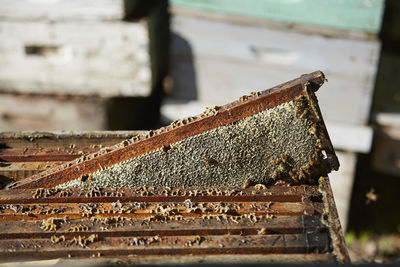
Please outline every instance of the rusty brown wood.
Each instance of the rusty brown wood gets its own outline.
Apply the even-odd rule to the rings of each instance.
[[[35,249],[29,249],[29,246],[36,244],[42,248],[41,252],[54,258],[54,249],[58,246],[58,255],[66,257],[69,251],[72,252],[83,253],[79,256],[90,256],[94,253],[100,252],[104,256],[117,254],[123,256],[127,254],[146,255],[155,255],[164,254],[177,256],[187,254],[205,255],[226,254],[259,254],[282,253],[307,253],[315,250],[321,253],[327,252],[329,243],[328,237],[326,233],[323,233],[310,236],[306,234],[292,234],[255,235],[249,236],[233,235],[229,236],[213,235],[205,237],[197,244],[187,245],[194,238],[190,236],[168,236],[160,237],[158,241],[147,244],[130,245],[132,241],[132,237],[103,237],[86,249],[81,249],[77,250],[78,244],[69,245],[67,240],[55,244],[48,239],[34,239],[26,240],[23,248],[20,241],[0,240],[0,248],[8,247],[6,251],[0,249],[0,258],[10,256],[21,256],[20,251],[28,254],[31,252],[39,252]],[[13,253],[8,253],[7,250],[14,250]],[[225,244],[224,247],[218,245]],[[171,244],[175,244],[172,248]]]
[[[307,199],[311,199],[315,202],[321,202],[321,195],[315,186],[310,185],[286,186],[272,186],[260,189],[255,186],[244,188],[232,186],[216,187],[176,187],[172,188],[168,187],[150,187],[122,188],[112,189],[108,188],[68,189],[61,190],[47,189],[22,189],[6,190],[0,191],[0,204],[8,204],[43,203],[77,203],[100,202],[114,202],[118,200],[126,202],[166,202],[171,201],[176,202],[188,199],[194,202],[233,202],[260,202],[264,201],[287,202],[300,202]]]
[[[158,263],[166,255],[173,255],[177,259],[186,261],[186,255],[206,257],[222,256],[228,262],[239,255],[244,259],[250,255],[264,260],[267,255],[272,259],[280,261],[295,258],[301,261],[311,262],[316,261],[333,262],[330,225],[322,216],[325,212],[321,192],[326,185],[322,184],[320,188],[316,185],[290,185],[272,186],[268,188],[252,186],[247,188],[237,187],[187,187],[183,188],[151,187],[123,188],[116,189],[106,188],[68,189],[68,193],[43,189],[0,190],[0,261],[6,261],[63,258],[67,259],[97,257],[101,259],[114,258],[127,259],[134,257],[141,261],[151,256]],[[177,193],[186,194],[195,190],[199,192],[197,196],[171,195]],[[212,195],[218,192],[230,192],[231,195]],[[86,194],[95,192],[99,197],[87,197]],[[141,196],[142,192],[149,192],[153,195]],[[140,201],[129,201],[135,197]]]
[[[330,236],[331,236],[335,255],[340,262],[346,263],[350,263],[350,257],[346,246],[343,232],[337,211],[336,206],[333,195],[333,194],[328,177],[321,177],[319,182],[320,184],[320,190],[323,195],[325,215],[327,216],[327,222],[329,225]]]
[[[71,132],[34,132],[25,131],[21,132],[4,132],[0,133],[0,148],[20,148],[24,149],[27,148],[50,147],[68,147],[72,146],[81,147],[87,147],[100,148],[103,146],[108,146],[113,145],[123,140],[131,138],[134,136],[145,133],[145,131],[91,131],[81,132],[77,131]]]
[[[26,210],[33,209],[27,212],[18,213],[11,211],[0,214],[1,221],[25,220],[55,218],[63,218],[60,216],[68,216],[68,218],[78,219],[95,215],[102,218],[119,216],[122,218],[146,218],[154,216],[157,212],[157,206],[151,205],[145,210],[137,210],[133,208],[129,209],[129,213],[117,208],[111,208],[103,203],[96,203],[98,206],[95,212],[88,214],[81,211],[81,207],[74,205],[46,205],[39,209],[35,205],[31,206],[27,205],[23,206]],[[183,206],[178,204],[173,207],[174,212],[182,217],[200,217],[204,215],[218,216],[223,215],[228,218],[234,218],[248,214],[252,214],[256,216],[272,217],[277,216],[292,216],[306,214],[312,215],[316,211],[320,213],[323,209],[321,203],[316,203],[313,205],[305,205],[301,203],[290,203],[280,202],[272,203],[269,208],[265,208],[261,210],[252,210],[251,205],[245,205],[242,203],[234,202],[241,208],[229,208],[228,214],[212,207],[212,203],[197,203],[204,205],[208,211],[199,213],[200,208],[196,208],[191,211]],[[133,203],[125,203],[125,205],[133,206]]]
[[[7,162],[30,162],[53,161],[70,161],[76,159],[84,154],[96,152],[100,148],[92,147],[81,147],[77,148],[55,147],[47,148],[49,147],[44,147],[40,148],[24,148],[26,149],[18,148],[12,148],[4,149],[0,150],[0,161]]]
[[[116,222],[107,224],[107,217],[100,217],[97,215],[90,217],[96,219],[103,219],[100,224],[91,223],[95,221],[87,217],[76,219],[70,217],[64,222],[65,216],[52,216],[61,222],[57,227],[56,231],[44,232],[41,226],[43,225],[36,223],[42,219],[35,217],[23,220],[5,221],[0,225],[0,239],[31,238],[35,236],[50,238],[52,234],[57,236],[66,235],[75,235],[84,232],[85,234],[92,233],[108,236],[143,236],[160,235],[164,236],[181,235],[193,235],[197,234],[208,235],[221,235],[230,234],[253,235],[258,233],[260,229],[265,228],[265,234],[293,234],[307,232],[328,232],[328,228],[320,220],[319,215],[309,215],[287,216],[282,215],[272,216],[263,216],[254,221],[248,218],[236,221],[236,217],[222,216],[218,218],[215,216],[210,219],[201,216],[195,217],[186,217],[179,220],[172,218],[168,223],[157,221],[152,221],[150,230],[148,224],[144,224],[142,219],[147,219],[150,217],[138,218],[131,218],[113,214],[115,219],[118,216],[123,223]],[[84,230],[72,232],[74,228],[78,227],[83,225],[86,226]]]
[[[260,95],[255,95],[250,97],[244,101],[237,101],[217,108],[217,114],[210,115],[198,118],[193,121],[178,127],[168,126],[159,130],[156,134],[144,139],[131,143],[127,142],[126,146],[116,146],[109,151],[104,153],[93,154],[83,161],[78,161],[65,164],[18,182],[11,187],[16,188],[29,188],[52,187],[94,172],[112,165],[169,145],[176,142],[215,128],[225,125],[260,112],[278,105],[292,100],[300,96],[306,96],[310,101],[314,101],[313,94],[322,84],[325,78],[322,72],[314,72],[260,93]],[[314,114],[314,119],[322,130],[319,137],[322,141],[322,149],[326,151],[327,155],[326,164],[326,174],[332,169],[337,169],[338,163],[331,144],[324,127],[321,116],[317,108],[313,108]]]
[[[0,163],[0,175],[10,180],[16,181],[21,180],[40,172],[59,165],[63,163],[62,161],[47,161],[45,162],[4,162]]]
[[[332,264],[336,263],[336,259],[329,253],[316,253],[304,254],[300,253],[286,254],[281,253],[261,254],[248,254],[204,255],[182,255],[178,256],[164,255],[143,255],[139,256],[135,255],[127,255],[122,259],[115,260],[113,256],[106,256],[99,254],[93,254],[86,257],[82,257],[77,254],[69,254],[67,259],[61,257],[57,257],[57,264],[82,265],[86,266],[95,265],[119,265],[123,264],[138,265],[173,265],[206,264],[244,264],[242,263],[251,264],[294,264],[305,263],[309,264],[328,263]],[[14,259],[14,261],[23,261],[24,257],[18,259]],[[49,263],[48,261],[44,261],[43,264]],[[53,258],[46,258],[50,260]]]
[[[0,181],[4,184],[21,180],[51,168],[58,166],[64,161],[69,161],[85,154],[97,151],[103,147],[113,145],[131,137],[146,133],[143,131],[97,131],[95,132],[5,132],[0,133]]]

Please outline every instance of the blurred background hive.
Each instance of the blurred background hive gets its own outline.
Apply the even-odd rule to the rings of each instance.
[[[158,121],[158,109],[161,89],[159,84],[166,72],[166,60],[168,52],[168,16],[165,1],[150,1],[153,5],[145,5],[140,1],[130,1],[125,5],[123,1],[64,1],[13,1],[1,0],[0,5],[0,37],[2,41],[0,48],[0,130],[92,130],[146,128],[151,127]],[[135,115],[142,112],[147,113],[146,120]]]

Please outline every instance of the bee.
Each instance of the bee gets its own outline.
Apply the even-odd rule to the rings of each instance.
[[[281,154],[280,157],[282,162],[285,163],[287,162],[287,157],[283,154]]]
[[[306,109],[301,113],[300,117],[304,118],[308,116],[310,113],[308,109]]]
[[[217,165],[217,161],[211,158],[207,158],[206,157],[202,158],[202,161],[207,165]]]
[[[157,236],[151,237],[148,239],[148,244],[155,243],[161,241],[161,239],[159,235],[155,235]]]
[[[169,145],[165,146],[164,144],[162,148],[163,152],[165,152],[166,153],[170,151],[171,150],[171,146]]]
[[[243,183],[242,188],[245,189],[249,187],[251,183],[252,182],[248,179],[245,179]]]
[[[54,222],[56,222],[54,218],[52,217],[49,218],[44,220],[43,219],[41,229],[45,231],[55,231],[57,228],[57,224]]]
[[[280,162],[280,160],[276,159],[272,159],[271,162],[273,165],[278,165]]]
[[[79,232],[88,231],[89,229],[89,227],[85,225],[80,225],[76,226],[73,226],[71,227],[66,231],[71,232]]]
[[[240,97],[239,97],[238,101],[240,102],[244,102],[244,101],[248,100],[249,96],[248,95],[244,95]]]
[[[152,137],[157,134],[152,130],[151,130],[147,133],[146,138],[148,138]]]
[[[254,214],[256,213],[249,213],[251,214],[247,214],[244,216],[248,219],[249,219],[250,222],[255,223],[256,223],[258,219],[256,215]]]
[[[40,188],[36,189],[36,190],[32,192],[32,196],[35,200],[36,199],[43,197],[44,190],[43,188]]]
[[[62,235],[58,237],[54,235],[52,235],[51,238],[52,243],[58,243],[66,240],[64,235]]]
[[[200,245],[200,244],[204,239],[204,238],[198,235],[191,238],[191,239],[186,241],[185,246],[191,247],[192,246],[195,244]]]
[[[128,146],[130,143],[128,140],[125,140],[121,142],[121,146],[124,147]]]
[[[264,235],[266,232],[266,228],[262,228],[257,231],[257,235]]]
[[[230,217],[230,220],[236,224],[239,224],[239,220],[238,222],[237,217]]]
[[[59,192],[59,189],[49,189],[39,188],[32,192],[32,197],[35,198],[48,197],[54,195]]]
[[[88,197],[97,197],[101,196],[101,190],[100,192],[99,188],[95,188],[97,187],[93,188],[92,188],[87,191],[89,192],[86,192],[85,196]],[[91,179],[92,176],[89,173],[88,178],[89,179]]]
[[[179,189],[178,188],[174,190],[173,190],[171,195],[174,196],[179,196],[181,193]]]
[[[112,202],[111,205],[111,206],[115,208],[116,207],[117,208],[121,208],[122,206],[122,205],[118,199],[116,202]]]
[[[73,194],[72,193],[70,190],[61,190],[59,193],[59,197],[67,197]]]
[[[256,190],[265,190],[268,188],[263,184],[256,184],[255,187]]]
[[[291,169],[293,170],[289,171],[289,173],[288,173],[292,180],[297,180],[298,176],[297,175],[297,171],[295,169]]]
[[[314,135],[315,133],[316,135],[317,128],[316,124],[312,124],[308,130],[309,133]]]
[[[367,200],[366,199],[366,204],[369,204],[370,202],[374,202],[378,200],[378,196],[375,192],[374,188],[371,188],[369,192],[367,192],[365,196],[366,196]]]
[[[150,194],[150,192],[146,190],[144,190],[140,192],[140,195],[143,196],[149,196]]]
[[[134,136],[130,139],[132,143],[134,143],[139,140],[139,137],[138,136]]]

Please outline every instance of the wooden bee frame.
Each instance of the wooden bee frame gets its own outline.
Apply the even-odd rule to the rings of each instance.
[[[243,119],[292,101],[296,101],[296,114],[301,118],[305,117],[314,124],[307,130],[318,137],[318,151],[324,153],[324,157],[318,156],[309,159],[309,164],[298,170],[287,167],[285,154],[276,155],[283,162],[279,165],[280,171],[272,174],[272,180],[287,178],[295,180],[301,180],[307,177],[316,177],[327,174],[333,169],[337,170],[339,165],[323,121],[314,92],[323,84],[325,78],[322,72],[317,71],[265,91],[260,92],[241,97],[239,100],[223,106],[208,109],[200,115],[176,121],[170,125],[157,130],[150,131],[143,135],[135,136],[131,139],[125,140],[116,146],[107,148],[65,164],[58,166],[11,185],[10,188],[47,188],[56,186],[79,178],[83,179],[96,172],[100,172],[115,165],[147,154],[157,150],[165,152],[172,150],[175,144],[209,131],[229,125]],[[202,157],[201,161],[206,165],[211,166],[215,164],[214,159]],[[285,177],[281,177],[283,172]]]

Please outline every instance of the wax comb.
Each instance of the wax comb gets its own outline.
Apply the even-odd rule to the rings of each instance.
[[[270,89],[244,96],[229,104],[206,109],[202,114],[178,120],[167,126],[124,141],[112,147],[104,148],[98,152],[84,156],[71,162],[61,165],[12,184],[9,188],[83,187],[87,186],[100,187],[165,186],[233,186],[251,184],[271,184],[281,180],[296,184],[314,180],[328,173],[333,169],[337,170],[339,165],[323,121],[314,92],[324,83],[325,79],[323,72],[316,71]]]

